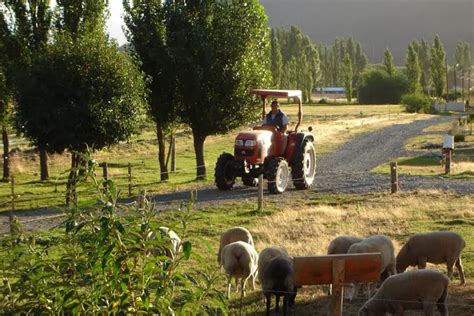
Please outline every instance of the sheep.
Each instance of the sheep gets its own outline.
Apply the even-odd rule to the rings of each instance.
[[[399,315],[403,315],[405,310],[423,310],[426,316],[433,315],[433,309],[435,305],[442,316],[448,316],[447,301],[449,279],[443,274],[437,271],[431,270],[413,270],[408,272],[391,276],[385,280],[381,287],[373,297],[365,303],[359,311],[359,316],[369,316],[384,315],[388,313]]]
[[[278,256],[270,260],[263,268],[259,276],[262,288],[262,290],[266,300],[266,316],[270,315],[271,301],[271,294],[275,295],[276,304],[275,311],[279,312],[279,301],[281,296],[283,296],[283,315],[287,314],[288,306],[293,306],[298,291],[294,285],[294,273],[293,262],[290,258],[283,256]]]
[[[362,238],[351,236],[339,236],[330,242],[327,252],[328,255],[339,254],[346,254],[352,244],[360,242],[364,239]]]
[[[395,260],[394,247],[392,241],[387,236],[381,235],[374,235],[365,239],[358,243],[351,245],[348,251],[348,254],[359,253],[375,253],[377,252],[381,253],[381,266],[380,275],[388,275],[396,274],[396,264]],[[354,290],[354,285],[346,286],[346,296],[350,301],[353,298],[355,289]],[[368,286],[368,298],[371,294],[371,286]]]
[[[288,257],[288,254],[286,250],[282,248],[276,247],[268,247],[261,251],[259,255],[258,264],[258,272],[263,271],[263,269],[273,258],[281,256],[284,257]],[[261,284],[261,279],[260,282]]]
[[[178,255],[182,248],[181,241],[180,237],[174,231],[167,227],[161,226],[163,227],[159,227],[159,231],[162,236],[167,236],[164,238],[168,238],[170,243],[169,246],[165,247],[165,252],[167,256],[171,259],[175,259],[177,255]],[[147,236],[148,240],[156,239],[156,235],[154,231],[150,231]],[[155,248],[151,250],[151,254],[154,256],[160,255],[160,250]]]
[[[240,227],[234,227],[229,229],[222,234],[220,238],[220,243],[217,258],[218,263],[222,262],[221,261],[221,257],[222,249],[227,245],[234,242],[238,241],[242,241],[247,243],[253,246],[254,248],[254,244],[253,239],[251,234],[246,228]]]
[[[239,278],[241,281],[241,295],[245,297],[245,289],[247,280],[252,281],[252,289],[255,290],[255,279],[258,273],[257,269],[258,259],[258,254],[253,246],[243,241],[238,241],[226,245],[222,250],[222,254],[220,263],[224,268],[227,280],[227,298],[230,298],[231,282],[232,276],[238,285]]]
[[[357,243],[363,240],[362,238],[351,236],[339,236],[330,242],[327,252],[328,255],[342,254],[346,254],[348,250],[352,244]],[[328,295],[332,295],[332,285],[329,285],[328,290]]]
[[[408,266],[418,266],[419,269],[424,269],[427,262],[437,264],[446,263],[448,277],[452,279],[453,271],[453,267],[455,264],[459,274],[461,284],[465,284],[465,278],[461,261],[461,252],[466,244],[463,238],[457,234],[458,233],[443,231],[445,232],[435,232],[424,234],[416,234],[410,237],[406,244],[403,246],[397,256],[397,271],[400,273],[405,271]]]

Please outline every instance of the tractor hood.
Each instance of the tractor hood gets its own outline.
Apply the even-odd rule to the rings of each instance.
[[[246,140],[251,140],[256,141],[265,145],[270,146],[271,144],[272,136],[272,132],[263,130],[253,130],[251,131],[241,132],[237,135],[236,140],[241,140],[245,143]]]

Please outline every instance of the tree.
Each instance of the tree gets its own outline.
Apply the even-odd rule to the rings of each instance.
[[[350,56],[347,52],[346,54],[343,63],[343,72],[344,84],[346,96],[348,103],[351,103],[352,99],[352,79],[353,75],[352,66],[352,61]]]
[[[391,76],[395,74],[395,68],[391,51],[390,52],[389,48],[386,48],[384,55],[383,61],[382,62],[384,71],[390,76]]]
[[[406,58],[406,73],[409,85],[409,93],[418,93],[420,90],[420,82],[421,72],[416,46],[412,44],[408,45],[408,50]]]
[[[52,24],[52,12],[50,8],[50,0],[28,0],[26,1],[14,0],[4,2],[5,8],[14,14],[6,19],[3,13],[1,17],[3,46],[5,47],[5,55],[11,60],[7,64],[11,69],[6,74],[11,78],[6,80],[13,81],[20,69],[27,66],[31,61],[34,55],[40,54],[46,46],[48,42]],[[40,160],[40,178],[42,181],[47,180],[49,176],[48,171],[46,148],[39,146]],[[8,144],[8,135],[2,139]]]
[[[174,2],[172,7],[168,41],[177,65],[177,76],[183,107],[183,119],[192,129],[197,168],[197,179],[204,179],[206,175],[206,166],[204,158],[204,142],[209,135],[224,133],[245,123],[255,120],[258,116],[258,107],[259,101],[249,95],[249,87],[264,87],[270,84],[270,60],[269,33],[266,26],[267,20],[264,9],[257,0],[233,1],[218,1],[204,0],[200,2]]]
[[[7,85],[6,77],[3,69],[0,66],[0,123],[2,130],[3,156],[3,172],[2,181],[8,181],[10,177],[10,162],[9,149],[8,130],[11,111],[10,109],[11,99],[10,90]]]
[[[445,60],[446,56],[443,45],[438,34],[435,38],[434,43],[431,49],[431,64],[430,62],[431,77],[434,87],[435,96],[439,98],[443,95],[444,88],[446,84],[446,73]]]
[[[420,66],[421,71],[420,82],[422,88],[425,93],[429,93],[430,89],[431,82],[430,77],[430,46],[429,44],[424,38],[419,46],[418,55]]]
[[[74,38],[76,38],[84,34],[98,30],[103,30],[106,22],[106,13],[108,4],[108,0],[57,0],[58,16],[56,23],[56,28],[59,30],[64,31]]]
[[[145,86],[142,73],[126,53],[120,52],[115,44],[111,44],[100,31],[72,38],[68,32],[56,36],[54,43],[42,54],[35,56],[31,64],[20,76],[22,84],[18,86],[17,100],[18,104],[18,127],[36,146],[46,148],[52,153],[62,153],[65,149],[72,153],[70,178],[67,187],[67,193],[76,180],[76,171],[84,162],[78,154],[90,150],[98,150],[125,140],[138,131],[138,127],[145,103]]]
[[[282,75],[282,59],[281,48],[278,37],[276,36],[275,32],[276,31],[272,29],[271,34],[271,69],[272,75],[273,85],[276,89],[281,87]]]
[[[178,121],[179,98],[177,94],[176,69],[166,40],[167,34],[167,11],[169,7],[165,5],[159,0],[143,0],[135,1],[131,5],[129,1],[124,0],[125,18],[125,23],[128,29],[126,35],[133,47],[133,52],[141,62],[142,71],[148,75],[150,79],[148,86],[151,92],[150,101],[150,113],[156,125],[156,130],[158,142],[158,153],[161,175],[161,180],[167,180],[169,177],[165,141],[172,132],[174,123]]]
[[[465,83],[464,79],[469,72],[471,68],[471,47],[469,43],[467,42],[462,41],[458,42],[456,47],[454,56],[455,62],[458,66],[461,72],[462,82],[462,96],[464,99],[464,89]]]

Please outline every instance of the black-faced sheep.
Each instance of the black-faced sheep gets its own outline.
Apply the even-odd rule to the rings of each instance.
[[[229,229],[222,234],[220,238],[220,243],[217,258],[218,263],[222,262],[221,261],[221,253],[223,248],[227,245],[234,242],[238,241],[242,241],[247,243],[253,246],[254,248],[254,244],[253,239],[251,234],[246,228],[240,227],[234,227]]]
[[[466,245],[464,239],[456,233],[452,232],[434,232],[425,234],[418,234],[411,236],[405,245],[401,249],[397,256],[397,271],[400,273],[405,271],[408,266],[418,266],[419,269],[424,269],[427,262],[437,264],[446,263],[447,267],[448,277],[451,278],[453,273],[453,266],[456,265],[460,278],[461,284],[465,284],[465,278],[461,261],[461,252]]]
[[[367,301],[359,311],[359,316],[374,316],[383,315],[389,313],[402,316],[405,310],[424,310],[424,314],[427,316],[433,315],[434,306],[438,306],[437,307],[442,316],[448,316],[447,299],[449,279],[442,273],[432,270],[415,270],[392,276],[386,279],[378,291],[371,299]]]
[[[269,261],[264,267],[259,276],[263,293],[266,299],[266,315],[270,315],[271,301],[271,296],[275,295],[276,304],[275,311],[279,312],[279,303],[280,297],[283,297],[283,315],[286,315],[288,307],[293,305],[296,297],[297,291],[296,287],[294,285],[294,273],[293,262],[289,257],[278,256]]]
[[[327,252],[328,255],[341,254],[346,254],[349,249],[351,245],[362,241],[364,239],[362,238],[351,236],[339,236],[330,242]]]
[[[247,280],[249,280],[252,284],[252,289],[255,289],[255,279],[258,273],[257,269],[258,259],[258,254],[252,245],[242,241],[238,241],[229,244],[224,247],[223,246],[220,264],[223,266],[227,280],[227,297],[230,298],[231,283],[231,279],[234,278],[237,285],[239,278],[241,282],[240,288],[242,297],[243,295],[244,297]]]
[[[363,253],[381,253],[381,268],[380,273],[381,277],[384,274],[388,276],[396,274],[396,265],[395,260],[394,247],[392,241],[387,236],[381,235],[375,235],[367,238],[358,243],[352,244],[348,251],[348,254]],[[353,285],[345,286],[346,290],[345,297],[350,300],[355,296],[353,295],[359,291],[359,287],[354,287]],[[370,297],[371,293],[375,288],[374,284],[368,286],[368,297]]]
[[[276,247],[268,247],[264,249],[259,253],[258,266],[258,271],[263,271],[263,269],[273,258],[282,256],[283,257],[288,257],[288,254],[286,250],[282,248]]]

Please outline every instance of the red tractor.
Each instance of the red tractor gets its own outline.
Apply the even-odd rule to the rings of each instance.
[[[215,169],[215,182],[218,190],[230,190],[233,186],[237,177],[242,178],[243,185],[250,186],[256,186],[260,175],[267,179],[269,192],[275,194],[283,193],[286,189],[291,175],[293,183],[296,189],[309,189],[313,183],[316,171],[316,157],[314,143],[314,137],[312,133],[298,130],[302,120],[302,95],[300,90],[252,90],[251,94],[259,96],[263,102],[262,114],[264,119],[266,114],[266,102],[269,97],[282,98],[295,98],[299,105],[298,122],[294,130],[287,133],[282,133],[273,125],[263,125],[254,127],[252,131],[241,132],[236,136],[234,154],[226,153],[221,154],[217,161]]]

